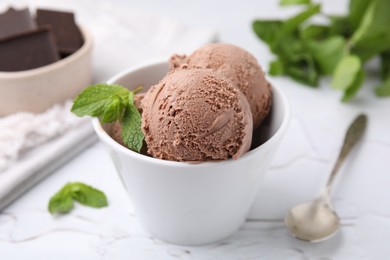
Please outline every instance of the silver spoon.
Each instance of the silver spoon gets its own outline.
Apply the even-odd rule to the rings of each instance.
[[[367,116],[361,113],[348,128],[341,151],[325,187],[322,191],[317,199],[296,206],[290,209],[285,219],[285,223],[289,231],[298,239],[310,242],[317,242],[325,240],[334,235],[339,228],[340,220],[331,203],[330,198],[331,187],[334,181],[336,174],[347,156],[356,143],[360,140],[365,130],[367,122]]]

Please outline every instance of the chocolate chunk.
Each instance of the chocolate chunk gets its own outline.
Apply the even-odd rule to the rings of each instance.
[[[12,35],[17,34],[28,31],[35,30],[37,27],[35,22],[31,16],[29,11],[27,8],[19,10],[17,10],[10,8],[5,12],[0,15],[0,38],[4,38]]]
[[[59,60],[58,50],[56,48],[52,34],[48,28],[40,28],[40,29],[4,38],[0,39],[0,71],[19,71],[31,69],[47,65],[56,61]]]
[[[80,31],[78,27],[75,22],[74,14],[70,12],[66,12],[54,11],[50,10],[38,9],[36,18],[39,26],[49,26],[52,28],[58,48],[62,56],[68,55],[74,52],[80,48],[83,43],[83,39]]]

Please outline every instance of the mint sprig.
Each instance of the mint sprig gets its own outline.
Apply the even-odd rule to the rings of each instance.
[[[341,16],[328,15],[321,12],[321,6],[308,0],[280,0],[280,6],[293,5],[305,5],[304,10],[292,17],[285,20],[255,20],[252,25],[254,31],[259,38],[268,45],[270,49],[275,55],[276,59],[270,63],[269,72],[272,76],[286,75],[303,84],[314,87],[318,86],[319,80],[322,76],[331,75],[333,88],[343,91],[342,102],[348,102],[357,94],[363,84],[365,76],[364,65],[367,61],[377,56],[381,57],[381,75],[382,83],[375,90],[377,96],[390,96],[390,31],[389,27],[390,21],[390,2],[386,0],[350,0],[348,14]],[[326,24],[317,24],[308,19],[316,16],[328,19]]]
[[[88,185],[78,182],[72,182],[74,183],[69,183],[64,186],[55,194],[51,198],[48,205],[48,209],[51,214],[65,214],[71,211],[74,205],[74,201],[76,201],[83,205],[91,207],[98,208],[104,207],[108,205],[106,196],[103,192]]]
[[[294,5],[302,5],[309,4],[310,2],[310,0],[281,0],[280,3],[281,6]]]
[[[130,149],[140,153],[143,142],[144,136],[141,130],[141,116],[134,104],[134,95],[142,89],[140,87],[132,91],[117,84],[106,84],[102,83],[87,87],[75,98],[71,111],[78,116],[86,116],[99,117],[102,123],[110,123],[119,120],[122,127],[122,140]]]

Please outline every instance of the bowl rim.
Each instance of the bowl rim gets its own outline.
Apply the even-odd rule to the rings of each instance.
[[[0,71],[0,79],[15,79],[29,77],[37,75],[46,73],[51,71],[58,70],[68,64],[72,63],[82,57],[86,53],[91,50],[93,41],[91,33],[83,27],[79,27],[84,40],[83,44],[80,48],[70,55],[57,61],[44,66],[27,70],[19,71],[14,71],[8,72]]]
[[[291,112],[290,105],[286,96],[280,88],[272,84],[271,85],[273,93],[276,91],[283,104],[283,110],[284,116],[280,126],[273,135],[258,147],[245,153],[239,158],[235,160],[231,158],[224,160],[201,162],[182,162],[165,160],[144,155],[131,150],[123,146],[114,140],[104,129],[98,118],[92,118],[92,124],[94,129],[100,140],[102,140],[117,152],[121,153],[149,163],[164,166],[185,168],[186,167],[209,167],[212,165],[217,165],[223,162],[223,163],[227,165],[232,163],[236,163],[236,161],[246,161],[257,155],[257,152],[272,144],[274,141],[282,138],[288,127],[291,117]],[[133,66],[117,74],[107,81],[109,85],[128,74],[136,72],[139,70],[154,66],[168,65],[167,60],[159,60],[155,61],[151,61],[135,66]]]

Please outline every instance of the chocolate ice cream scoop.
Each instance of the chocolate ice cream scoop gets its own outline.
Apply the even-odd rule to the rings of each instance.
[[[219,72],[236,84],[248,100],[253,117],[253,125],[256,129],[269,112],[271,104],[271,88],[265,77],[264,73],[260,67],[255,57],[240,47],[234,45],[221,43],[207,45],[197,50],[189,56],[181,55],[175,55],[171,58],[170,63],[171,70],[184,66],[191,68],[208,68]]]
[[[250,148],[253,126],[252,117],[247,99],[235,85],[218,72],[208,69],[179,69],[171,72],[147,92],[142,102],[143,113],[142,118],[142,128],[148,148],[148,153],[157,158],[178,161],[196,161],[221,160],[229,158],[237,159]]]

